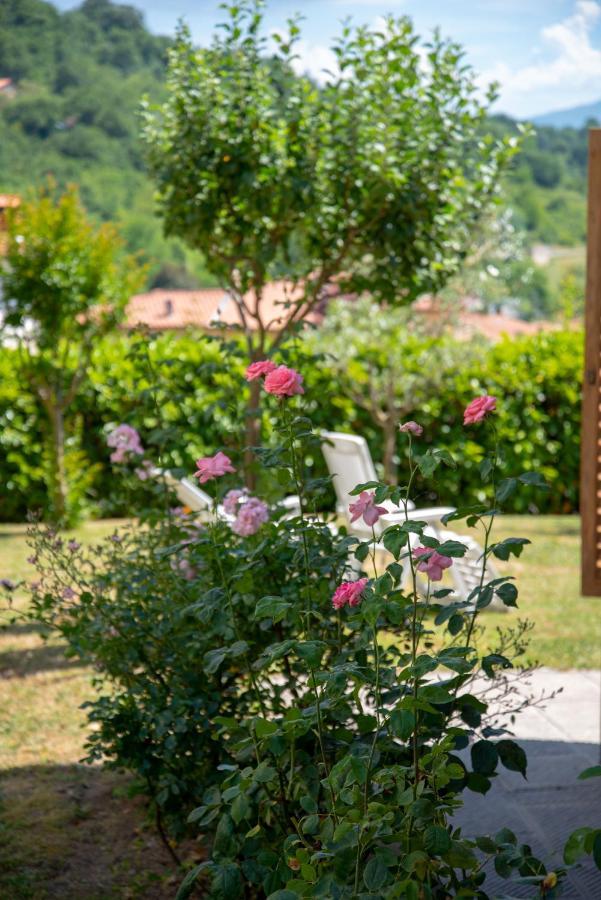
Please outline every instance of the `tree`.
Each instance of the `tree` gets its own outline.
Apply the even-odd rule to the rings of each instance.
[[[95,341],[116,327],[122,317],[126,302],[140,284],[140,273],[132,259],[123,256],[121,241],[111,225],[96,227],[88,220],[73,187],[57,198],[49,185],[9,215],[7,253],[2,265],[2,294],[0,298],[3,331],[17,344],[21,376],[42,404],[48,418],[47,450],[52,516],[57,522],[69,513],[65,463],[66,417],[86,375]]]
[[[150,171],[157,185],[166,234],[178,236],[205,255],[210,271],[235,301],[251,361],[272,354],[301,319],[321,301],[325,286],[335,278],[343,290],[364,291],[391,304],[407,304],[422,292],[438,290],[458,268],[470,245],[480,217],[496,194],[499,178],[517,144],[516,138],[496,139],[485,133],[486,104],[479,101],[472,71],[465,65],[459,46],[435,34],[430,43],[420,45],[409,18],[388,18],[381,30],[345,27],[334,48],[338,69],[319,87],[308,78],[294,76],[293,65],[300,30],[296,21],[290,21],[288,35],[278,38],[275,59],[267,59],[260,2],[242,1],[229,7],[229,18],[208,50],[194,48],[188,30],[180,28],[169,62],[166,101],[161,105],[144,104],[144,136]],[[273,306],[265,302],[265,285],[275,278],[285,278],[280,316],[273,322]],[[251,385],[247,439],[249,446],[258,443],[258,385]]]
[[[413,411],[438,392],[473,352],[469,345],[443,339],[446,324],[444,319],[429,320],[429,316],[417,314],[409,309],[382,308],[367,296],[353,302],[339,301],[332,303],[322,326],[306,336],[307,346],[314,352],[326,355],[328,365],[336,373],[340,393],[369,414],[376,427],[381,431],[383,452],[382,464],[383,478],[387,483],[396,484],[399,458],[397,451],[398,426]]]

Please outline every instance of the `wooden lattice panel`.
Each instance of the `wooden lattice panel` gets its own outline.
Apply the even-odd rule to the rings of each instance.
[[[589,176],[588,199],[586,313],[585,364],[583,388],[580,504],[582,528],[582,594],[589,596],[601,596],[601,129],[591,129],[589,133]]]

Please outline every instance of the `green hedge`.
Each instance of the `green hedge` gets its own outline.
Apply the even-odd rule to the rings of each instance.
[[[240,345],[232,341],[225,354],[214,341],[192,334],[183,336],[164,335],[144,341],[121,335],[106,341],[96,350],[93,369],[75,408],[69,450],[73,466],[88,465],[94,477],[87,510],[93,514],[112,515],[127,513],[127,501],[112,490],[113,479],[105,441],[106,429],[124,420],[139,429],[145,443],[160,446],[163,425],[176,426],[180,437],[176,446],[162,447],[160,463],[189,469],[195,456],[218,447],[240,448],[245,402],[237,387],[244,360]],[[466,354],[466,364],[450,374],[444,389],[410,414],[425,427],[424,441],[430,432],[444,435],[447,449],[459,451],[469,464],[444,476],[444,491],[435,483],[424,485],[423,502],[455,503],[475,497],[479,480],[475,469],[482,455],[483,429],[463,429],[462,409],[474,396],[485,391],[500,398],[495,422],[506,449],[507,470],[541,471],[553,489],[545,495],[518,496],[513,511],[570,512],[577,510],[578,490],[582,332],[555,332],[479,346],[475,353]],[[43,410],[20,383],[16,373],[14,352],[5,349],[0,359],[0,478],[4,487],[0,501],[0,520],[8,521],[24,520],[28,509],[45,509],[46,499],[42,435],[45,424]],[[353,407],[344,379],[330,371],[326,364],[299,363],[305,374],[307,396],[316,425],[333,430],[352,431],[365,435],[375,461],[381,458],[381,436],[366,412]],[[317,476],[323,473],[322,459],[308,460]]]

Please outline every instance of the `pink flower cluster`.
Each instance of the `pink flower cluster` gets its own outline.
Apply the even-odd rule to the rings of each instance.
[[[332,597],[332,605],[334,609],[340,610],[346,606],[353,607],[359,606],[362,598],[362,594],[369,580],[368,578],[362,578],[354,582],[346,581],[342,582],[336,589]]]
[[[403,433],[409,433],[417,437],[421,436],[423,433],[423,427],[414,421],[407,421],[407,422],[399,426],[399,431]]]
[[[496,410],[496,397],[488,395],[483,395],[472,400],[465,409],[464,414],[463,424],[468,425],[478,423],[487,417],[487,415]]]
[[[119,464],[127,461],[130,455],[143,455],[144,452],[138,432],[132,427],[126,424],[121,424],[114,429],[107,437],[107,446],[114,448],[114,452],[110,456],[111,462]]]
[[[289,368],[284,365],[277,365],[269,360],[255,362],[249,365],[244,376],[249,382],[264,377],[264,388],[266,392],[282,398],[304,393],[303,378],[296,370]]]
[[[241,504],[234,522],[232,525],[232,531],[240,536],[247,537],[256,533],[260,528],[264,524],[269,520],[269,508],[266,503],[255,497],[250,497]]]
[[[421,546],[413,549],[413,555],[418,558],[428,556],[418,563],[417,570],[426,574],[431,581],[438,581],[442,580],[444,570],[450,568],[453,563],[452,558],[445,556],[430,548]]]
[[[222,502],[222,506],[227,514],[233,516],[237,515],[239,504],[245,499],[249,497],[248,492],[244,489],[231,489],[225,496]]]
[[[361,517],[368,526],[373,527],[381,516],[387,513],[387,508],[375,505],[375,492],[362,491],[359,496],[356,502],[349,504],[349,511],[351,514],[351,522],[354,522]]]
[[[219,450],[214,456],[201,458],[196,461],[197,470],[193,475],[199,479],[199,483],[202,484],[228,473],[233,473],[237,470],[233,466],[229,457]]]

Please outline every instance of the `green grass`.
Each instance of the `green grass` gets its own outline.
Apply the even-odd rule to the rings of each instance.
[[[491,614],[482,618],[486,637],[490,637],[497,625],[504,625],[518,618],[527,618],[534,623],[528,656],[546,666],[559,669],[578,669],[601,668],[601,598],[583,598],[580,593],[580,522],[577,516],[505,516],[497,518],[493,537],[498,540],[511,536],[527,538],[533,543],[525,547],[521,557],[508,563],[495,562],[500,573],[514,575],[519,592],[518,608],[505,615]]]

